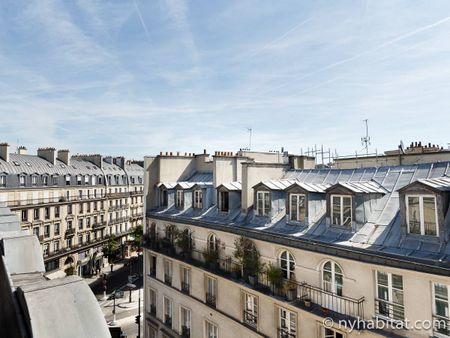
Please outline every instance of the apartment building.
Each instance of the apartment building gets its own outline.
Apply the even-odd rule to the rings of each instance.
[[[41,244],[46,270],[49,277],[63,276],[64,271],[71,271],[81,276],[90,275],[95,269],[104,267],[102,247],[112,234],[116,237],[123,251],[127,250],[127,241],[130,229],[143,222],[143,172],[142,163],[127,161],[122,157],[106,157],[97,154],[71,156],[69,150],[57,150],[53,148],[39,148],[36,155],[28,155],[25,147],[20,147],[17,153],[11,153],[7,142],[0,145],[0,203],[4,203],[20,217],[22,230],[30,229],[38,238]]]
[[[292,163],[302,163],[286,153],[280,158],[241,153],[216,152],[215,156],[199,155],[163,155],[145,158],[144,190],[146,207],[144,266],[145,310],[144,337],[190,337],[221,338],[236,337],[327,338],[376,337],[450,337],[449,291],[450,285],[450,246],[448,242],[450,230],[450,162],[370,168],[342,169],[309,169],[293,167]]]

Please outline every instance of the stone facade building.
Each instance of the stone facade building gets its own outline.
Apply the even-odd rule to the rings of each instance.
[[[280,158],[255,154],[216,152],[216,156],[200,155],[164,155],[144,158],[146,219],[144,261],[145,314],[144,333],[146,338],[179,337],[229,338],[234,337],[324,338],[379,337],[450,337],[450,211],[450,162],[395,166],[346,169],[306,169],[294,166],[286,153]]]
[[[4,143],[0,145],[0,203],[4,203],[19,216],[22,229],[29,230],[39,238],[48,275],[60,276],[69,268],[81,276],[89,275],[99,267],[104,266],[102,247],[111,235],[115,236],[124,250],[130,229],[143,222],[143,172],[142,163],[127,161],[122,157],[106,157],[99,155],[79,155],[71,156],[69,150],[58,150],[51,148],[39,148],[36,155],[29,155],[24,147],[20,147],[17,153],[10,153],[9,145]]]

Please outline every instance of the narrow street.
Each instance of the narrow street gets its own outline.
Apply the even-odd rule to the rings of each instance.
[[[115,272],[107,278],[107,296],[109,299],[114,290],[123,291],[123,296],[116,299],[116,326],[121,327],[124,335],[128,337],[136,337],[138,332],[138,328],[135,322],[135,317],[138,313],[138,300],[140,291],[141,304],[141,337],[142,335],[142,323],[143,301],[143,293],[142,286],[143,282],[142,275],[142,266],[143,256],[133,258],[131,266],[131,275],[134,275],[133,283],[137,287],[131,293],[131,303],[129,298],[130,292],[127,286],[130,273],[130,264],[124,266]],[[99,302],[107,323],[113,322],[113,315],[114,299],[104,300],[103,287],[103,283],[99,283],[91,288]]]

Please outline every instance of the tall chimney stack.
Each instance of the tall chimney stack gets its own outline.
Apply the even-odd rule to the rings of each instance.
[[[39,148],[37,151],[37,155],[42,158],[54,165],[56,164],[56,149],[52,147],[48,147],[46,148]]]
[[[5,142],[6,143],[0,143],[0,156],[4,161],[9,162],[9,144]]]
[[[28,151],[27,153],[27,148],[24,146],[19,146],[18,149],[18,154],[21,155],[27,155]]]
[[[58,150],[57,155],[57,159],[61,161],[67,165],[68,167],[70,164],[70,151],[66,149],[61,149],[63,150]]]

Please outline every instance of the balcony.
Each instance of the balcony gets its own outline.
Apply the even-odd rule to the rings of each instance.
[[[285,328],[278,328],[278,338],[295,338],[297,337],[296,333],[290,332],[289,333],[289,329]]]
[[[73,237],[75,234],[75,228],[68,228],[65,232],[65,238]]]
[[[121,218],[117,218],[115,219],[109,220],[109,225],[112,225],[121,223],[129,221],[129,217],[119,217]]]
[[[130,191],[130,195],[132,196],[136,196],[143,195],[143,191]]]
[[[81,196],[69,196],[71,197],[63,196],[57,196],[53,197],[32,199],[16,200],[11,200],[6,202],[7,206],[14,210],[33,206],[31,207],[48,206],[62,204],[67,204],[71,202],[86,201],[93,201],[105,199],[107,197],[104,195],[95,197],[91,195],[83,195]]]
[[[156,305],[152,304],[150,306],[150,314],[154,316],[156,316]]]
[[[181,291],[186,294],[189,294],[190,292],[190,287],[189,283],[183,282],[181,282]]]
[[[170,316],[166,314],[164,320],[164,324],[170,328],[172,328],[172,320],[171,316]]]
[[[129,204],[121,204],[123,205],[119,205],[115,206],[115,205],[109,207],[108,210],[110,212],[115,211],[124,210],[129,208]]]
[[[450,338],[450,319],[449,317],[445,317],[434,314],[432,315],[433,323],[433,333],[434,335],[439,337],[444,336],[449,336]]]
[[[184,324],[181,328],[181,337],[184,338],[189,338],[190,336],[190,327],[184,326]]]
[[[274,287],[268,280],[267,276],[264,272],[259,276],[257,282],[253,285],[249,284],[247,279],[242,276],[242,267],[231,257],[220,257],[214,262],[206,262],[204,252],[193,249],[188,253],[177,252],[177,248],[167,240],[158,238],[157,236],[151,237],[146,233],[144,236],[144,247],[167,256],[184,262],[241,284],[246,283],[247,288],[252,288],[267,295],[271,296],[283,301],[287,302],[296,307],[315,314],[321,317],[330,317],[336,320],[342,320],[353,321],[358,318],[364,318],[364,297],[357,299],[338,295],[318,287],[310,285],[304,282],[294,282],[296,287],[294,293],[294,297],[283,289]]]
[[[94,229],[98,230],[106,227],[107,224],[106,221],[102,221],[104,222],[96,222],[92,225],[92,229]]]
[[[404,305],[397,304],[380,299],[375,299],[375,313],[380,319],[384,319],[388,321],[394,321],[401,325],[405,318]]]
[[[206,304],[210,306],[215,308],[216,306],[216,297],[215,295],[210,293],[206,293]]]
[[[152,277],[156,277],[156,268],[154,267],[150,267],[149,271],[149,275]]]
[[[243,313],[243,323],[255,329],[257,328],[257,316],[255,315],[251,312],[247,310],[244,310]]]
[[[107,193],[106,196],[108,198],[121,198],[128,197],[130,196],[130,192],[116,192],[112,193]]]

